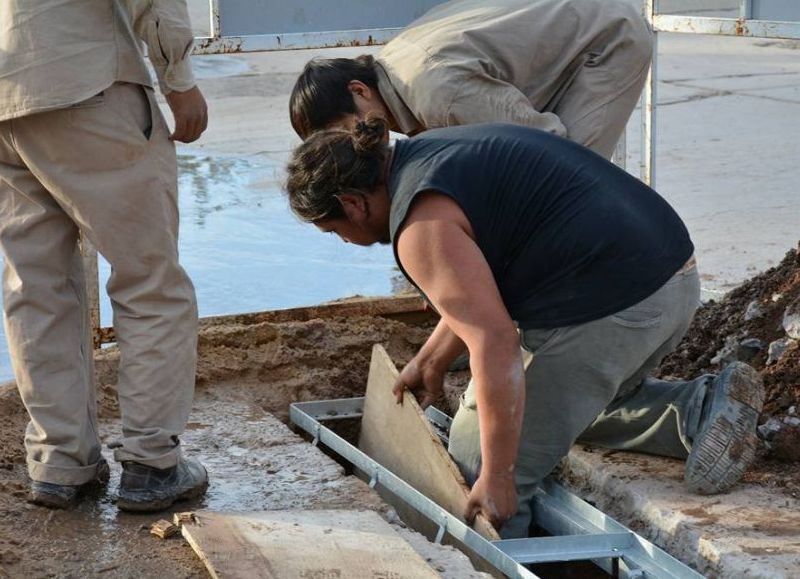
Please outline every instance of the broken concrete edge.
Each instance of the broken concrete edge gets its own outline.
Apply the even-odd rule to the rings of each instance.
[[[727,494],[708,496],[693,495],[682,486],[683,462],[679,460],[631,453],[609,451],[576,445],[560,465],[558,477],[561,483],[584,499],[688,565],[709,577],[746,577],[754,579],[788,578],[800,575],[800,502],[787,497],[785,504],[776,502],[774,492],[751,485],[740,485]]]

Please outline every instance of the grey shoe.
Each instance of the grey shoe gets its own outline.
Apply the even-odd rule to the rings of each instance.
[[[101,458],[97,465],[97,470],[93,479],[80,485],[65,485],[36,481],[31,482],[28,502],[42,506],[58,509],[66,509],[74,507],[78,502],[80,497],[87,493],[98,489],[108,482],[110,475],[110,470],[106,460]]]
[[[127,511],[143,512],[164,510],[177,501],[195,498],[203,495],[208,487],[208,477],[206,469],[195,459],[182,457],[175,467],[160,469],[134,462],[124,462],[117,503],[118,508]]]
[[[692,492],[705,495],[724,492],[737,483],[754,458],[757,440],[756,433],[757,421],[763,405],[765,396],[762,379],[752,367],[740,362],[733,362],[724,369],[713,382],[705,400],[700,431],[692,443],[692,449],[686,462],[684,481]]]

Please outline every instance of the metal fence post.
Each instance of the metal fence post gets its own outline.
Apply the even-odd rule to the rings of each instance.
[[[99,285],[98,256],[97,251],[91,242],[85,235],[81,235],[80,240],[80,248],[83,264],[86,287],[87,303],[89,312],[93,349],[100,349],[102,342],[101,338]]]
[[[654,24],[654,18],[657,8],[657,0],[645,0],[644,7],[645,17],[653,32],[653,55],[651,65],[647,77],[641,103],[642,127],[641,148],[640,177],[643,182],[651,187],[655,188],[656,160],[656,129],[657,69],[658,33]]]
[[[752,0],[740,0],[739,17],[743,19],[748,19],[752,17]]]

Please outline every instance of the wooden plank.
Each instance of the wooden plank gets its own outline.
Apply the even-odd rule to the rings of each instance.
[[[80,251],[83,264],[86,288],[87,308],[88,306],[93,349],[97,349],[101,347],[100,293],[99,287],[98,254],[96,249],[91,242],[85,235],[81,234],[80,239]]]
[[[449,512],[461,518],[466,509],[469,489],[462,475],[438,437],[412,394],[405,392],[402,406],[396,404],[392,388],[398,376],[398,372],[385,350],[379,345],[374,345],[366,393],[359,443],[361,450]],[[489,540],[499,540],[498,534],[486,518],[479,514],[474,525],[475,530]]]
[[[379,515],[371,511],[320,510],[316,511],[274,511],[239,513],[195,512],[196,522],[182,525],[183,535],[204,563],[213,579],[432,579],[440,577]]]
[[[435,314],[432,310],[426,309],[424,300],[416,295],[368,298],[354,298],[321,305],[248,313],[206,317],[200,319],[200,327],[228,323],[232,324],[251,325],[261,323],[279,323],[295,321],[301,322],[313,319],[327,319],[339,317],[368,316],[378,316],[416,323],[434,318]],[[114,327],[104,327],[99,330],[101,343],[111,343],[115,341]]]

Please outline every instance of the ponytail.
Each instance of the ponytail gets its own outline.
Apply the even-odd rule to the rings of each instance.
[[[388,122],[380,116],[368,115],[367,119],[358,122],[352,131],[333,129],[316,132],[295,149],[287,167],[288,178],[285,186],[291,209],[301,221],[313,223],[326,219],[335,219],[345,216],[337,197],[344,192],[353,191],[368,194],[385,181],[384,167],[388,154],[388,146],[385,141],[388,128]]]

